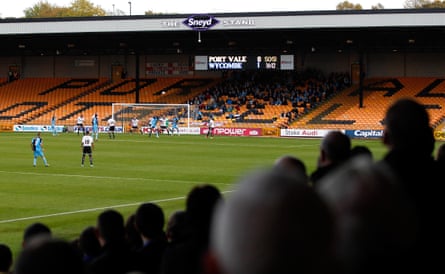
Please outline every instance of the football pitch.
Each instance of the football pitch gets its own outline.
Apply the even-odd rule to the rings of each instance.
[[[81,136],[74,133],[64,133],[55,137],[48,133],[42,133],[44,148],[50,167],[45,167],[39,157],[36,168],[32,166],[33,155],[30,146],[34,133],[0,133],[1,156],[0,167],[0,242],[9,245],[15,254],[20,252],[24,228],[33,222],[42,222],[50,227],[54,236],[71,241],[76,238],[86,226],[95,225],[97,216],[105,209],[113,208],[122,213],[125,219],[143,202],[155,202],[163,208],[166,218],[174,211],[185,207],[185,197],[193,186],[200,184],[212,184],[229,196],[233,184],[246,173],[256,169],[271,167],[276,158],[287,154],[296,156],[304,161],[310,173],[314,170],[317,159],[320,139],[273,138],[247,137],[227,137],[217,136],[213,139],[207,139],[203,136],[162,136],[158,138],[137,134],[118,134],[115,139],[110,139],[104,133],[100,135],[93,153],[94,167],[90,168],[86,159],[85,167],[81,167]],[[375,160],[381,158],[386,149],[379,140],[353,140],[353,145],[364,144],[373,151]]]

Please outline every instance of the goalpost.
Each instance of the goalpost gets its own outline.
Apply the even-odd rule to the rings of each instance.
[[[150,120],[153,116],[165,117],[171,122],[176,115],[179,119],[178,128],[184,127],[189,128],[190,126],[190,104],[155,104],[133,103],[112,103],[112,117],[116,122],[116,126],[121,126],[124,132],[126,132],[130,126],[132,118],[136,117],[139,121],[139,128],[147,127]]]

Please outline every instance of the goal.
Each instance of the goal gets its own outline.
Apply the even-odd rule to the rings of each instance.
[[[116,122],[116,126],[121,126],[124,132],[128,131],[132,118],[136,117],[139,121],[140,128],[147,126],[151,118],[155,116],[168,118],[171,121],[176,115],[179,119],[178,127],[183,127],[190,128],[190,105],[186,104],[149,104],[127,103],[112,103],[112,117]]]

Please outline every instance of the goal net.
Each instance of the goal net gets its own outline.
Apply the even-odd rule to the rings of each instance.
[[[126,103],[112,103],[112,116],[115,121],[117,127],[121,126],[124,132],[130,131],[131,121],[135,116],[139,121],[139,128],[142,129],[149,126],[150,119],[156,116],[166,118],[170,121],[173,121],[173,118],[177,117],[179,118],[178,127],[190,127],[190,106],[187,104],[148,104]]]

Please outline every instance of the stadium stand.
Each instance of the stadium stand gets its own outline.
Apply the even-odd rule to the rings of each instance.
[[[92,79],[46,78],[27,78],[8,83],[0,86],[0,92],[2,99],[0,106],[0,120],[2,125],[25,124],[49,124],[53,113],[62,124],[73,125],[78,114],[82,112],[85,117],[91,117],[95,112],[106,121],[106,117],[110,115],[112,103],[134,103],[136,84],[135,79],[124,79],[112,82],[108,78]],[[209,78],[191,81],[183,78],[158,78],[154,79],[142,79],[139,84],[141,103],[183,103],[188,101],[190,97],[195,96],[217,80]],[[161,94],[163,90],[169,91],[165,94]]]
[[[140,79],[139,84],[140,102],[178,104],[189,102],[202,111],[204,120],[211,115],[220,127],[285,128],[352,129],[360,128],[375,129],[383,129],[382,118],[389,104],[402,97],[410,97],[415,98],[425,105],[431,117],[432,126],[442,128],[445,117],[442,112],[445,94],[441,92],[445,85],[444,80],[430,77],[412,77],[367,79],[363,86],[363,94],[362,107],[360,107],[358,84],[339,91],[331,91],[329,96],[324,95],[308,99],[312,95],[310,86],[324,86],[326,82],[308,80],[304,83],[293,83],[294,90],[277,85],[273,88],[272,83],[251,83],[246,93],[240,92],[231,93],[230,89],[243,90],[217,78],[190,79],[178,77],[160,77],[149,79]],[[130,78],[112,82],[108,78],[91,79],[48,78],[27,78],[0,85],[0,92],[2,96],[0,121],[3,126],[15,124],[48,124],[54,113],[62,124],[73,125],[78,114],[82,112],[87,118],[97,113],[104,122],[110,114],[112,103],[135,103],[136,80]],[[297,99],[298,95],[307,93],[302,100]],[[283,101],[278,104],[276,98]]]
[[[318,108],[314,109],[308,114],[294,122],[291,127],[309,128],[344,129],[369,128],[370,129],[383,129],[382,121],[385,112],[391,103],[400,98],[407,97],[414,98],[423,104],[427,109],[432,121],[432,126],[436,127],[442,123],[444,118],[442,110],[444,106],[443,98],[445,94],[441,93],[442,80],[432,88],[432,83],[436,83],[440,79],[424,77],[403,77],[401,78],[379,79],[371,79],[367,80],[363,88],[363,105],[359,108],[360,105],[357,86],[353,86],[339,93],[334,97],[321,104]]]

